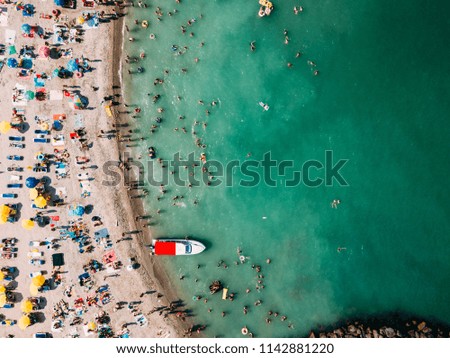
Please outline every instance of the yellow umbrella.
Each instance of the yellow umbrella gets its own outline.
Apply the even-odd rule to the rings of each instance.
[[[0,206],[0,214],[3,215],[9,215],[11,211],[11,208],[8,206],[3,204],[3,205]]]
[[[6,287],[4,285],[0,285],[0,293],[2,293],[6,292]]]
[[[2,215],[4,214],[0,215],[0,224],[5,224],[7,222],[8,218],[8,216],[6,215]]]
[[[88,330],[92,330],[92,331],[96,329],[97,327],[95,323],[95,322],[92,321],[88,323]]]
[[[1,121],[3,122],[0,122],[0,133],[5,134],[11,129],[11,125],[10,122],[5,121]]]
[[[34,221],[33,221],[30,219],[25,219],[23,220],[22,221],[22,227],[28,230],[30,230],[35,226]]]
[[[30,313],[33,309],[33,303],[28,300],[24,301],[23,301],[21,305],[22,312],[26,313]]]
[[[38,275],[32,279],[32,284],[37,287],[42,287],[45,282],[46,279],[45,278],[43,275]]]
[[[39,208],[45,208],[47,204],[47,200],[42,196],[38,196],[34,201],[34,204]]]
[[[0,308],[1,308],[5,305],[7,300],[6,295],[2,293],[1,295],[0,293]]]
[[[86,21],[85,20],[83,16],[79,16],[77,19],[78,24],[82,24]]]
[[[0,271],[0,280],[3,280],[5,276],[3,272]]]
[[[48,130],[49,128],[49,124],[46,122],[42,122],[40,126],[42,130]]]
[[[31,284],[30,287],[30,294],[33,296],[37,296],[39,292],[38,289],[38,287],[33,284]]]
[[[29,195],[30,199],[33,200],[37,198],[39,194],[36,188],[32,188],[31,190],[30,188]]]
[[[24,315],[19,319],[18,324],[20,329],[25,330],[31,323],[30,318],[28,316]]]

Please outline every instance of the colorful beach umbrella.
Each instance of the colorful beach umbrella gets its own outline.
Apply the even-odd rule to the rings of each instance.
[[[24,315],[19,319],[18,324],[20,329],[25,330],[29,325],[30,327],[31,322],[30,318],[28,316]]]
[[[38,275],[32,279],[32,284],[37,287],[39,287],[43,286],[46,280],[44,276],[42,275]]]
[[[5,134],[12,128],[11,123],[6,121],[2,121],[1,123],[0,121],[0,133]]]
[[[27,90],[24,95],[24,96],[27,101],[32,100],[35,98],[35,93],[33,91],[29,90]]]
[[[37,296],[39,294],[38,287],[32,284],[31,283],[29,290],[30,288],[30,294],[33,296]]]
[[[33,309],[33,305],[31,301],[27,300],[24,300],[21,305],[21,309],[23,313],[30,313]]]
[[[47,201],[43,196],[39,196],[34,199],[34,204],[39,208],[45,208],[47,205]]]
[[[40,46],[39,52],[39,56],[44,58],[48,58],[50,55],[50,48],[46,46],[42,46],[41,48]]]
[[[29,219],[25,219],[23,220],[22,221],[22,227],[27,230],[30,230],[34,228],[35,224],[33,220]]]
[[[28,24],[24,23],[26,24],[22,24],[21,27],[22,32],[26,34],[30,34],[32,29],[32,27]]]
[[[25,182],[26,187],[29,188],[34,188],[39,184],[39,180],[34,177],[28,177]]]

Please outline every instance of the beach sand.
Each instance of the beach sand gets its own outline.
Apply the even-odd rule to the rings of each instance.
[[[31,337],[35,332],[52,332],[54,337],[85,336],[83,325],[93,320],[102,309],[112,318],[109,325],[117,335],[124,323],[134,322],[134,315],[126,306],[114,312],[114,305],[118,302],[142,301],[135,308],[148,319],[148,325],[142,327],[133,323],[127,327],[131,337],[181,337],[182,328],[179,320],[174,316],[149,312],[167,305],[176,298],[165,282],[169,281],[160,265],[151,258],[141,243],[149,243],[151,237],[148,230],[137,227],[134,219],[139,213],[139,204],[129,202],[129,193],[123,185],[108,187],[101,184],[106,178],[101,168],[106,161],[118,161],[119,149],[116,139],[96,138],[100,130],[112,130],[114,121],[120,121],[117,111],[113,108],[113,118],[108,117],[101,103],[104,97],[121,93],[119,74],[122,42],[122,20],[116,20],[106,23],[101,23],[99,28],[85,30],[82,43],[71,43],[62,47],[73,49],[73,58],[84,56],[95,70],[86,74],[81,78],[47,80],[45,86],[47,92],[54,90],[61,94],[64,84],[69,91],[73,86],[89,99],[89,110],[75,110],[67,100],[28,101],[24,109],[29,129],[24,133],[26,149],[10,148],[7,135],[19,135],[13,131],[1,136],[0,145],[2,155],[0,169],[0,185],[3,193],[12,173],[22,175],[21,184],[29,176],[42,177],[41,173],[34,173],[26,168],[23,173],[8,172],[5,168],[12,163],[6,160],[6,155],[15,154],[24,156],[24,161],[19,164],[25,167],[33,165],[36,152],[52,153],[52,144],[33,143],[33,133],[37,126],[33,119],[35,116],[51,118],[53,114],[66,113],[62,133],[65,137],[65,147],[70,154],[68,178],[56,179],[53,165],[49,173],[42,173],[51,180],[50,186],[54,188],[65,187],[67,195],[65,201],[69,204],[78,203],[84,206],[93,205],[92,213],[83,217],[92,237],[97,229],[107,228],[117,257],[124,265],[116,278],[104,270],[91,275],[96,285],[87,292],[78,283],[77,277],[84,272],[83,267],[91,258],[101,262],[104,251],[98,244],[91,253],[78,253],[78,245],[67,240],[60,242],[61,247],[55,251],[40,247],[46,261],[45,266],[33,266],[28,263],[29,241],[34,240],[41,241],[49,237],[57,237],[59,233],[51,231],[49,226],[28,231],[21,227],[21,220],[36,216],[36,209],[32,209],[27,187],[13,190],[18,194],[18,199],[2,199],[2,204],[15,202],[22,203],[19,221],[13,224],[7,223],[1,226],[2,237],[17,237],[18,257],[10,260],[0,259],[0,266],[16,266],[19,274],[10,285],[18,300],[11,309],[0,308],[0,313],[6,319],[19,320],[21,316],[21,302],[30,296],[29,287],[31,283],[30,273],[39,270],[47,271],[46,278],[50,277],[52,270],[51,257],[52,253],[64,253],[65,264],[61,269],[63,283],[54,289],[37,295],[44,298],[45,307],[39,310],[39,322],[23,330],[17,326],[0,326],[0,336]],[[44,43],[43,38],[22,38],[20,27],[25,22],[38,25],[50,31],[54,23],[53,19],[41,19],[39,13],[50,14],[55,7],[53,2],[31,1],[36,7],[36,13],[33,18],[26,18],[11,5],[7,5],[8,11],[7,27],[0,27],[0,43],[5,37],[5,29],[16,30],[15,45],[19,52],[22,45],[35,46],[35,53]],[[17,70],[4,67],[0,74],[0,82],[3,89],[0,93],[0,104],[4,120],[9,120],[11,111],[14,106],[11,101],[12,91],[17,82],[34,91],[33,79],[16,79]],[[80,315],[82,323],[70,326],[75,315],[74,300],[92,295],[96,288],[105,284],[109,285],[112,301],[102,307],[89,307]],[[69,133],[73,131],[75,114],[82,114],[90,150],[82,152],[79,143],[69,140]],[[68,316],[63,320],[64,327],[60,331],[50,331],[54,306],[63,299],[69,306]],[[57,60],[35,59],[33,69],[38,73],[46,72],[49,76],[55,67],[66,66],[68,59],[62,58]],[[77,175],[87,172],[90,179],[91,195],[86,198],[80,198],[81,190]],[[78,17],[83,9],[71,10],[61,9],[62,23],[69,23]],[[60,216],[61,226],[68,222],[68,205],[59,207],[48,207],[47,210],[57,210],[51,214]],[[75,164],[75,156],[89,156],[90,162],[86,165],[99,167],[84,169]],[[140,267],[129,272],[126,268],[131,257],[135,257]],[[103,225],[94,228],[91,216],[101,216]],[[64,294],[65,288],[73,285],[71,298]],[[95,9],[111,13],[111,7],[100,6]],[[120,240],[123,235],[130,240]],[[137,230],[138,234],[126,234]],[[120,97],[115,97],[116,101],[121,102]],[[95,92],[92,86],[99,87]]]

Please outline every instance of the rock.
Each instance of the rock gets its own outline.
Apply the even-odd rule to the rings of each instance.
[[[423,320],[417,327],[419,331],[422,331],[426,326],[426,324]]]

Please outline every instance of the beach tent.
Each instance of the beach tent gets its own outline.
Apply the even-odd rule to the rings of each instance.
[[[50,55],[50,48],[46,46],[42,46],[41,48],[40,46],[39,52],[39,56],[44,58],[48,58]]]
[[[57,253],[59,254],[54,254],[52,255],[52,259],[53,267],[65,266],[64,265],[65,263],[64,258],[64,254],[62,253]]]
[[[33,305],[31,301],[27,300],[24,300],[21,305],[21,309],[23,313],[30,313],[33,309]]]
[[[29,90],[27,91],[26,91],[24,96],[26,100],[33,100],[35,97],[35,93],[33,91]]]
[[[39,194],[37,190],[38,189],[33,188],[31,190],[30,188],[29,195],[30,199],[33,200],[37,198]]]
[[[35,224],[33,220],[29,219],[26,219],[22,220],[22,227],[26,229],[26,230],[30,230],[34,228]]]
[[[44,276],[42,275],[38,275],[32,279],[32,284],[37,287],[39,287],[43,286],[46,280]]]
[[[39,184],[39,180],[34,177],[28,177],[25,182],[26,187],[29,188],[34,188]]]
[[[8,58],[7,62],[7,66],[10,68],[17,68],[18,63],[16,59],[14,58]]]
[[[32,27],[28,24],[24,23],[26,24],[22,24],[21,27],[22,32],[26,34],[30,34],[32,29]]]
[[[24,315],[19,319],[18,324],[20,329],[25,330],[29,325],[30,327],[31,322],[30,318],[28,316]]]
[[[39,208],[45,208],[47,205],[47,201],[43,196],[39,196],[35,199],[34,200],[34,204]]]
[[[30,294],[33,296],[37,296],[39,294],[38,287],[32,284],[30,286]]]
[[[1,123],[0,121],[0,133],[5,134],[12,128],[11,123],[6,121],[2,121]]]

